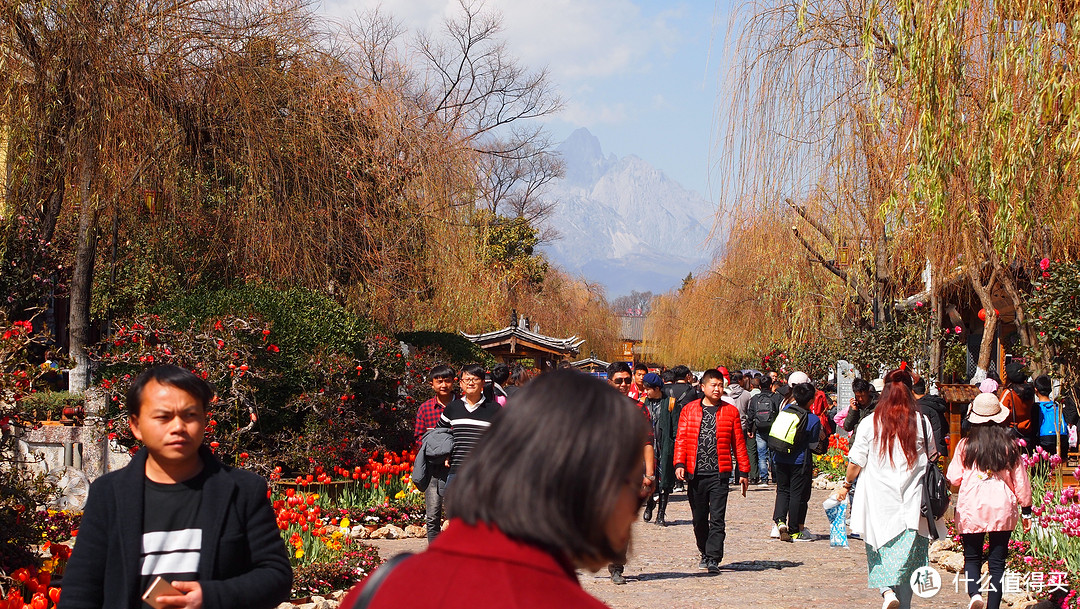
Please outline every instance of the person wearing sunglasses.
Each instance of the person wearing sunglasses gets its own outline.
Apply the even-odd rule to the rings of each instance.
[[[610,563],[625,563],[634,524],[652,487],[645,483],[645,465],[653,461],[643,453],[652,429],[632,402],[599,379],[575,370],[558,370],[541,375],[515,394],[513,404],[501,413],[465,464],[447,494],[449,526],[423,553],[387,563],[346,595],[340,607],[354,609],[367,599],[369,609],[510,607],[576,609],[606,609],[606,605],[583,590],[574,569],[580,568],[593,572]]]
[[[655,467],[654,436],[651,416],[647,407],[642,403],[629,397],[629,392],[633,381],[630,366],[624,362],[613,362],[607,366],[608,379],[610,384],[640,410],[644,418],[649,424],[649,432],[644,454],[645,476],[642,482],[643,488],[647,487],[648,491],[647,497],[651,495],[656,485]],[[617,585],[627,584],[624,574],[625,561],[608,564],[612,582]]]

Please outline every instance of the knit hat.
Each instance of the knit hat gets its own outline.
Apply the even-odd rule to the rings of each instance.
[[[979,386],[980,392],[985,393],[994,393],[998,390],[998,385],[997,381],[991,378],[987,378],[982,381]]]
[[[1000,424],[1008,418],[1010,414],[1009,409],[1003,406],[998,399],[993,393],[982,393],[974,399],[969,408],[968,421],[973,424],[978,424],[991,422]]]
[[[658,374],[650,372],[650,373],[645,374],[642,381],[645,385],[653,387],[663,387],[663,382],[661,378]]]

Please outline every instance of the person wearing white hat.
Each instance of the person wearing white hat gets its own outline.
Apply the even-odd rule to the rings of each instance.
[[[1011,413],[993,393],[980,393],[968,408],[968,419],[971,425],[968,435],[959,442],[946,474],[951,484],[959,486],[955,510],[955,525],[962,538],[970,609],[998,609],[1002,600],[1003,577],[1011,534],[1017,523],[1017,503],[1022,507],[1024,532],[1030,531],[1031,524],[1032,490],[1027,468],[1022,461],[1020,448],[1008,424]],[[987,536],[990,584],[985,602],[980,593],[980,584],[984,542]]]
[[[788,376],[788,384],[792,386],[799,384],[808,383],[812,381],[807,374],[801,371],[797,371]]]

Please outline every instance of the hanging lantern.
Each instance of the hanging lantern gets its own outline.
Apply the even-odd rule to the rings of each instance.
[[[980,320],[985,321],[986,319],[986,312],[985,307],[978,312],[978,316]],[[1000,316],[999,312],[995,307],[994,312],[995,318]]]

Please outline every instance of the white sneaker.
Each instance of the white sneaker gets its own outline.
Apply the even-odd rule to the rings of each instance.
[[[984,609],[985,605],[984,601],[980,594],[975,594],[977,595],[972,596],[968,605],[968,609]]]
[[[900,602],[892,590],[889,590],[883,594],[883,600],[882,609],[899,609],[900,605]]]
[[[776,539],[780,538],[780,532],[777,524],[774,524],[774,525],[770,533],[770,538],[772,538]]]

